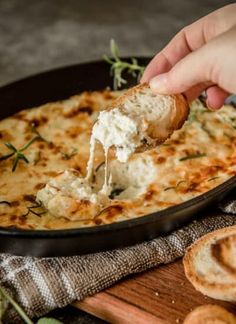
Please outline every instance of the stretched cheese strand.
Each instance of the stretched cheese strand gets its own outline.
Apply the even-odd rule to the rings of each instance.
[[[90,150],[89,159],[87,163],[87,174],[85,179],[88,181],[91,181],[93,175],[94,163],[94,159],[95,151],[96,141],[94,137],[92,136],[91,135],[90,142]]]
[[[99,193],[105,195],[105,196],[109,196],[111,191],[111,184],[110,186],[111,180],[111,175],[109,178],[109,161],[108,157],[109,153],[109,148],[111,147],[107,147],[103,146],[105,158],[104,181],[103,186]],[[92,134],[90,141],[90,152],[89,159],[87,163],[87,174],[85,179],[89,182],[91,183],[93,179],[94,162],[95,150],[96,144],[96,140]]]
[[[104,177],[104,183],[102,189],[101,188],[100,193],[105,195],[108,196],[110,195],[111,191],[111,184],[110,186],[111,180],[111,175],[109,178],[109,161],[108,157],[109,153],[109,148],[111,147],[102,147],[104,148],[105,160]]]

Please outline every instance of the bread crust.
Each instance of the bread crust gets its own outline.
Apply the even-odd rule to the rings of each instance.
[[[224,269],[222,269],[222,274],[217,274],[223,276],[228,279],[229,283],[221,283],[211,282],[195,270],[197,269],[194,266],[195,259],[198,252],[203,249],[208,245],[214,244],[217,240],[221,239],[230,235],[236,235],[236,226],[231,226],[215,231],[204,236],[198,240],[188,248],[185,255],[183,259],[183,263],[186,277],[191,282],[195,289],[208,296],[212,298],[229,301],[236,301],[236,281],[232,279]],[[206,262],[212,262],[209,258]]]
[[[235,253],[236,249],[236,235],[232,235],[219,240],[214,244],[213,244],[211,248],[212,256],[216,261],[228,274],[232,276],[232,280],[233,278],[236,282],[236,270],[235,261],[236,257]],[[235,251],[232,250],[235,248]]]
[[[190,313],[189,313],[185,319],[183,324],[210,324],[215,323],[236,324],[236,317],[231,313],[222,307],[217,305],[213,305],[209,304],[210,305],[203,305],[196,308]]]

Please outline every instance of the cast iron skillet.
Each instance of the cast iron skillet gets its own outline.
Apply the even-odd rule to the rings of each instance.
[[[112,224],[78,229],[39,231],[0,228],[0,252],[6,252],[21,255],[43,256],[45,257],[54,256],[82,254],[101,251],[135,244],[147,240],[153,239],[159,235],[164,234],[180,226],[196,217],[201,215],[203,210],[226,196],[232,189],[236,187],[236,176],[210,191],[184,203],[149,215],[134,219]],[[87,90],[94,90],[103,89],[108,86],[112,87],[112,79],[109,73],[109,67],[106,62],[99,61],[97,62],[79,64],[42,73],[10,84],[0,88],[0,119],[7,117],[20,110],[38,105],[55,100],[64,99],[74,94]],[[140,64],[147,64],[148,58],[139,58]],[[136,82],[130,79],[127,85],[130,86]]]

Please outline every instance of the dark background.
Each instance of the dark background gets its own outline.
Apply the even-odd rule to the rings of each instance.
[[[167,0],[92,0],[0,0],[0,85],[36,72],[74,63],[91,60],[98,59],[105,53],[109,53],[109,42],[112,37],[117,41],[122,55],[152,55],[162,48],[171,37],[184,26],[215,9],[233,1],[205,0],[192,1],[188,0],[175,1]]]
[[[39,0],[0,0],[0,85],[2,85],[31,74],[56,67],[75,63],[98,59],[105,53],[109,53],[109,42],[111,38],[115,39],[119,46],[121,55],[126,56],[153,55],[162,48],[170,38],[185,25],[218,8],[233,1],[201,0],[196,1],[186,0],[173,1],[169,0],[138,0],[134,1],[124,0]],[[51,315],[58,317],[65,323],[101,323],[101,321],[74,309],[70,306],[63,310],[58,310]]]

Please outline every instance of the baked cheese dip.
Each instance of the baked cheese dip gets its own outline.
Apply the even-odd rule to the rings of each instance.
[[[90,153],[90,140],[93,126],[98,117],[99,112],[110,106],[112,101],[123,92],[105,91],[87,92],[74,96],[67,100],[43,105],[35,108],[24,110],[0,122],[0,167],[1,171],[0,194],[0,226],[39,230],[76,228],[106,224],[135,218],[179,204],[208,191],[236,174],[236,109],[228,104],[216,113],[206,109],[200,100],[193,102],[188,120],[180,130],[174,132],[165,143],[154,149],[141,153],[134,154],[123,162],[116,159],[114,151],[110,150],[108,154],[109,164],[108,191],[104,190],[104,153],[100,143],[96,144],[92,171],[87,170]]]

